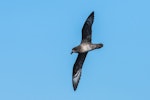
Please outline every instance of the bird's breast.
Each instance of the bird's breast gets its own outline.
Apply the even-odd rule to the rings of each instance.
[[[86,52],[92,50],[91,46],[89,45],[91,44],[82,44],[81,46],[81,50],[82,52]]]

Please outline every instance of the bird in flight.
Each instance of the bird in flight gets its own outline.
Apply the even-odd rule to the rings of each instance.
[[[73,67],[72,79],[72,83],[73,85],[74,91],[76,90],[81,76],[82,66],[86,57],[87,53],[92,50],[101,48],[102,46],[103,48],[103,44],[101,43],[97,44],[93,44],[91,41],[92,35],[92,26],[94,19],[94,11],[93,11],[86,20],[83,26],[82,31],[82,39],[80,45],[77,46],[72,49],[71,54],[74,53],[78,53],[78,56],[75,63]]]

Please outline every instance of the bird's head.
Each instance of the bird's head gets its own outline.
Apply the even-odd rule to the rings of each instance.
[[[77,53],[77,48],[76,47],[72,49],[71,54],[73,53]]]

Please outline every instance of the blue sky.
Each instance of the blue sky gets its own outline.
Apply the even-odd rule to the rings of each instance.
[[[150,100],[150,44],[150,12],[149,14],[150,6],[150,0],[81,0],[72,1],[68,0],[26,0],[22,1],[18,0],[2,0],[0,3],[0,100],[74,100],[139,100]],[[101,49],[93,51],[88,54],[83,67],[81,79],[78,88],[76,92],[73,91],[72,82],[72,68],[77,56],[77,54],[70,55],[71,49],[80,43],[81,39],[81,29],[86,19],[92,11],[95,11],[95,18],[93,26],[93,35],[92,37],[93,43],[103,43],[104,47]]]

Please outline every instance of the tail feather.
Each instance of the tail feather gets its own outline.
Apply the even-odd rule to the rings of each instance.
[[[96,49],[104,47],[103,46],[103,44],[101,42],[100,44],[96,44]]]

